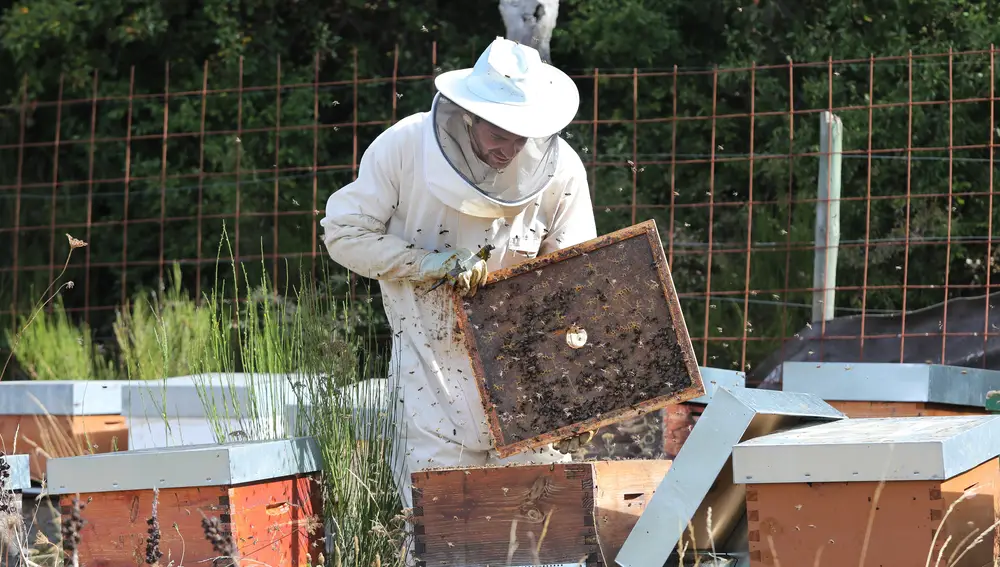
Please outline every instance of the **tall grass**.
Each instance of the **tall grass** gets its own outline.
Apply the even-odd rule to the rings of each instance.
[[[51,302],[51,313],[41,310],[18,318],[17,324],[21,330],[16,334],[9,330],[5,332],[7,342],[23,371],[33,380],[96,380],[113,379],[116,375],[113,363],[108,360],[98,346],[93,343],[91,331],[86,323],[74,324],[66,313],[61,295],[55,295]]]
[[[386,377],[390,358],[378,347],[371,304],[341,299],[346,278],[323,263],[318,277],[299,265],[297,286],[290,285],[287,264],[285,280],[278,286],[262,268],[260,280],[252,283],[247,266],[234,260],[224,228],[219,250],[220,261],[225,249],[230,265],[227,276],[215,273],[215,283],[205,302],[211,329],[199,366],[199,394],[218,441],[263,440],[304,435],[315,437],[321,449],[323,460],[323,491],[329,565],[395,565],[399,560],[403,529],[400,505],[389,459],[395,432],[395,415],[385,409],[397,407],[381,382],[372,379]]]
[[[161,285],[159,290],[140,294],[123,310],[118,312],[114,326],[114,333],[121,355],[122,365],[129,380],[152,380],[192,374],[212,333],[210,313],[203,308],[182,289],[180,265],[175,263],[172,268],[170,281]]]

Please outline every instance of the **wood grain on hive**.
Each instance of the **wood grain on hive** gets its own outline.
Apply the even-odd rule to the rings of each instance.
[[[495,272],[474,297],[456,298],[459,330],[468,349],[498,454],[504,457],[586,431],[628,419],[703,395],[704,386],[654,221],[649,221]]]
[[[460,565],[466,566],[564,564],[609,565],[670,467],[670,461],[634,460],[594,463],[571,463],[474,468],[429,469],[412,474],[414,510],[415,555],[424,567]]]
[[[854,418],[786,431],[739,443],[733,450],[734,478],[746,486],[751,566],[813,565],[821,555],[823,564],[840,565],[855,564],[862,555],[870,565],[920,565],[929,557],[943,557],[952,567],[975,567],[994,564],[999,558],[995,542],[1000,542],[1000,515],[995,504],[1000,498],[1000,416],[933,416],[893,418]],[[985,541],[973,543],[978,534]]]
[[[316,565],[323,546],[322,498],[318,446],[309,438],[243,443],[227,445],[197,445],[55,459],[49,461],[50,492],[58,495],[62,514],[68,514],[76,498],[85,505],[80,513],[84,523],[79,551],[80,564],[97,567],[131,567],[144,561],[155,486],[161,537],[159,548],[164,557],[160,564],[177,563],[183,558],[188,565],[208,561],[219,556],[205,536],[201,523],[203,517],[219,517],[221,530],[230,536],[242,563],[278,567],[303,567],[308,564]]]

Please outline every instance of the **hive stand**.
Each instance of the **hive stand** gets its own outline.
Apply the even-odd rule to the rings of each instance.
[[[822,565],[857,565],[866,544],[865,565],[925,565],[929,555],[932,566],[944,547],[942,564],[963,567],[994,565],[1000,533],[996,528],[998,513],[995,503],[1000,495],[1000,416],[934,416],[916,417],[851,419],[772,434],[738,444],[733,451],[735,482],[745,483],[749,518],[751,565],[757,567],[780,565],[815,565],[820,554]],[[956,559],[975,537],[974,532],[984,538],[956,563],[948,560],[954,550]],[[971,496],[955,504],[967,489],[975,489]]]
[[[455,315],[440,322],[441,327],[455,330],[454,340],[464,344],[469,356],[472,376],[461,376],[462,369],[452,370],[453,379],[475,381],[497,454],[503,458],[587,431],[592,431],[704,395],[705,390],[655,222],[651,220],[490,273],[484,286],[472,297],[453,296]]]
[[[171,377],[164,380],[127,382],[122,387],[122,404],[129,421],[129,446],[135,449],[205,444],[261,438],[259,431],[242,431],[245,426],[251,424],[271,436],[283,436],[285,431],[284,408],[297,399],[288,376],[276,374],[255,375],[240,373],[212,373],[192,376]],[[214,416],[205,410],[205,401],[209,401],[216,411]],[[256,414],[250,414],[255,403],[261,410]]]
[[[988,391],[1000,389],[1000,371],[931,364],[863,363],[836,363],[784,362],[783,367],[783,390],[816,394],[850,417],[892,417],[966,415],[980,415],[988,413],[985,406]]]
[[[42,480],[48,457],[63,457],[128,449],[128,426],[122,411],[121,381],[67,381],[22,381],[0,382],[0,448],[7,453],[29,455],[31,479],[37,482]]]
[[[20,517],[22,512],[22,492],[30,487],[29,459],[28,455],[0,455],[0,469],[6,470],[7,480],[0,478],[0,518],[7,516]],[[8,525],[0,529],[4,530],[0,536],[0,565],[13,567],[21,564],[18,549],[10,540],[15,539],[28,539],[22,535],[11,539],[11,529]]]
[[[844,415],[817,397],[807,394],[740,388],[733,389],[719,388],[694,428],[614,560],[620,567],[656,567],[679,564],[678,545],[687,545],[683,565],[690,565],[694,554],[705,556],[714,548],[719,558],[714,564],[748,565],[748,537],[744,486],[733,483],[732,447],[741,441],[804,424],[826,422],[845,419]]]
[[[597,462],[435,469],[423,470],[412,474],[414,510],[415,555],[423,567],[468,567],[550,565],[607,565],[616,553],[670,466],[670,460],[625,460]]]
[[[219,517],[222,529],[229,533],[244,563],[277,567],[316,565],[323,536],[321,484],[320,480],[321,456],[318,444],[313,438],[301,437],[287,440],[247,442],[222,445],[193,445],[57,459],[48,461],[49,492],[59,495],[63,515],[69,513],[74,499],[87,504],[80,514],[86,523],[80,532],[80,565],[107,567],[133,567],[146,554],[147,522],[151,515],[155,487],[158,491],[158,520],[160,525],[162,564],[177,563],[183,555],[185,564],[196,564],[218,556],[204,536],[201,517]]]

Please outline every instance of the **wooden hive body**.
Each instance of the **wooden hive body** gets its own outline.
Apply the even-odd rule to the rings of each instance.
[[[31,480],[42,482],[48,457],[61,457],[128,449],[128,423],[122,412],[121,383],[116,381],[103,383],[68,381],[21,381],[0,383],[0,448],[19,454],[29,455]]]
[[[922,402],[887,402],[840,400],[830,400],[829,403],[849,417],[855,418],[945,416],[972,415],[983,415],[990,413],[984,408]]]
[[[461,565],[465,566],[559,564],[613,565],[613,559],[670,465],[670,461],[633,460],[543,465],[514,465],[503,467],[438,469],[420,471],[412,475],[414,499],[415,553],[424,567]]]
[[[702,381],[654,221],[649,221],[491,274],[486,284],[473,298],[456,297],[459,337],[467,347],[498,454],[504,457],[532,448],[539,447],[581,431],[596,429],[704,395]]]
[[[752,567],[779,565],[814,565],[821,556],[821,564],[840,565],[856,564],[864,551],[866,565],[923,565],[930,554],[932,562],[943,552],[942,566],[971,567],[994,564],[1000,533],[995,525],[1000,518],[1000,416],[943,416],[929,417],[851,419],[774,434],[741,443],[734,448],[734,477],[745,485]],[[957,558],[975,537],[972,532],[983,535],[984,541]],[[954,550],[955,561],[948,560]]]
[[[270,567],[303,567],[316,564],[323,549],[322,497],[318,449],[313,439],[298,439],[210,446],[200,445],[50,460],[49,471],[53,491],[59,496],[62,515],[70,513],[75,499],[85,505],[80,514],[85,523],[80,532],[79,563],[88,567],[133,567],[144,562],[153,500],[157,498],[157,516],[160,527],[161,564],[177,563],[196,564],[219,556],[205,536],[201,518],[219,517],[220,529],[231,537],[242,564],[266,565]]]

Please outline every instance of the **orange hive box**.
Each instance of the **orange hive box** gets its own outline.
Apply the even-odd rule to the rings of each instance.
[[[501,467],[432,469],[412,473],[414,504],[415,554],[424,567],[461,565],[465,567],[553,564],[609,565],[672,463],[662,460],[630,460],[542,465],[512,465]]]
[[[316,564],[322,549],[323,530],[319,448],[314,438],[305,438],[212,445],[191,445],[57,459],[48,461],[49,492],[59,496],[63,516],[70,512],[75,498],[86,505],[80,514],[85,523],[80,531],[79,564],[88,567],[133,567],[145,557],[148,524],[154,497],[154,488],[158,488],[157,506],[161,537],[161,564],[198,564],[219,556],[206,538],[201,523],[203,517],[217,517],[236,548],[242,564],[265,565],[269,567],[303,567]]]
[[[122,411],[121,383],[117,381],[24,381],[0,382],[0,448],[8,453],[27,454],[30,458],[30,474],[33,481],[40,482],[44,473],[47,459],[51,457],[63,457],[128,449],[128,425]]]
[[[745,483],[752,567],[787,565],[856,565],[863,555],[866,565],[922,565],[943,556],[941,566],[972,567],[995,564],[1000,535],[996,502],[1000,495],[1000,416],[936,416],[918,417],[848,419],[764,436],[738,444],[732,452],[735,482]],[[978,535],[984,540],[957,559]]]
[[[985,405],[987,392],[1000,389],[1000,372],[990,370],[931,364],[859,363],[828,362],[822,363],[800,362],[784,362],[782,370],[783,390],[810,393],[820,396],[849,417],[899,417],[922,416],[977,415],[988,414]]]
[[[458,339],[466,344],[497,451],[503,457],[548,444],[586,430],[593,430],[704,395],[702,380],[654,221],[647,222],[492,273],[484,287],[472,298],[456,297]]]

